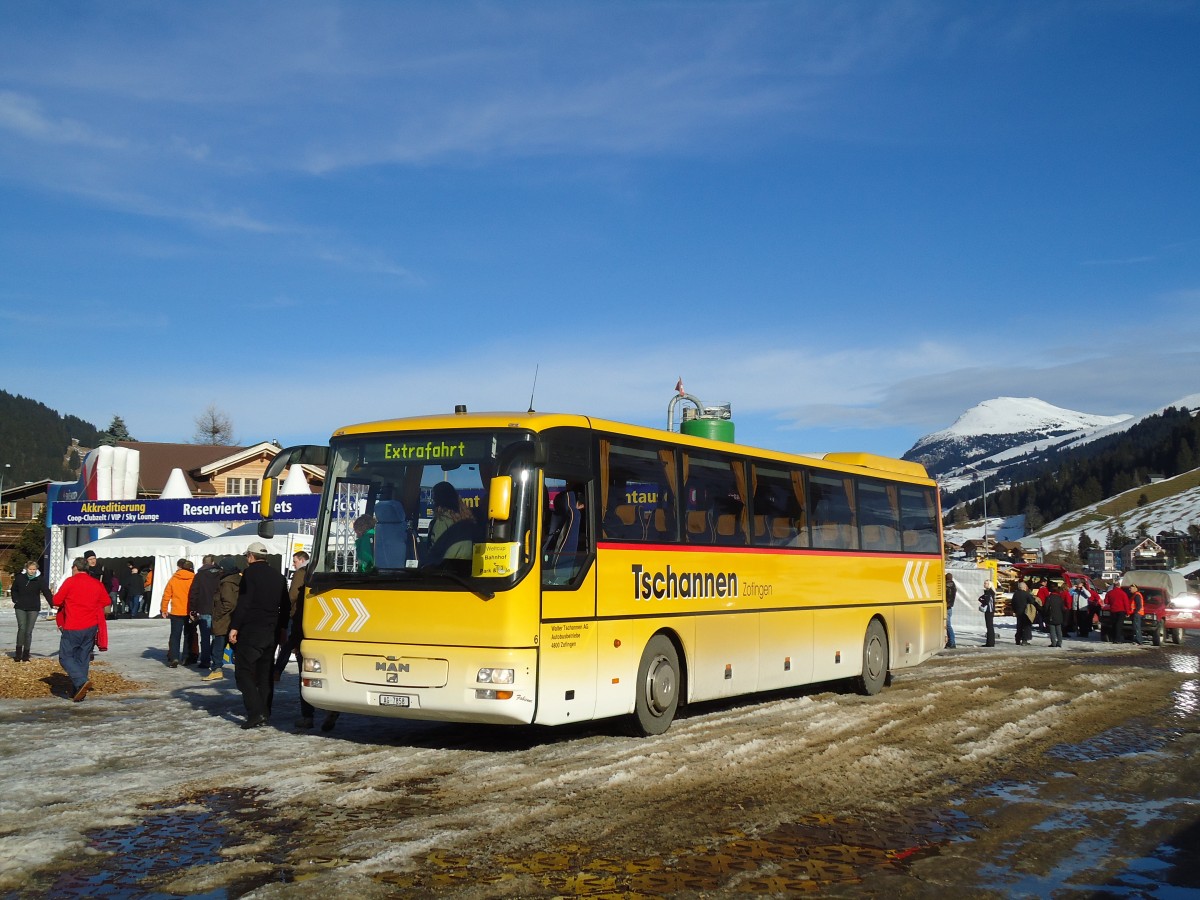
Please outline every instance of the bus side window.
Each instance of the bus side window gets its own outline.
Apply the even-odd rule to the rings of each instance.
[[[675,456],[673,450],[622,444],[601,440],[601,481],[605,513],[602,523],[603,536],[615,540],[667,542],[676,540],[675,487]]]
[[[859,543],[854,507],[851,502],[853,483],[849,476],[843,477],[812,473],[809,478],[809,492],[812,505],[811,514],[813,547],[831,549],[858,549]]]
[[[860,478],[858,485],[857,504],[863,550],[896,551],[901,549],[899,522],[898,495],[896,487]]]
[[[800,547],[808,545],[808,535],[804,520],[800,488],[803,478],[799,471],[772,470],[755,465],[753,475],[754,488],[752,510],[752,540],[756,546],[779,546]]]
[[[938,524],[936,500],[932,491],[924,488],[902,486],[900,490],[900,502],[903,533],[903,548],[904,552],[929,553],[941,552],[938,542]]]
[[[744,496],[746,491],[744,467],[740,459],[688,453],[682,458],[685,477],[685,517],[686,539],[690,543],[729,545],[742,545],[746,543],[745,510]]]

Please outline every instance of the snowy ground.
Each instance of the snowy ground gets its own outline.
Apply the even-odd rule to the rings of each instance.
[[[158,815],[208,817],[222,791],[232,791],[260,817],[229,832],[207,857],[157,874],[159,890],[238,897],[234,885],[256,884],[255,896],[385,896],[443,888],[457,896],[556,896],[617,865],[629,880],[638,860],[656,859],[660,886],[709,884],[729,891],[766,870],[748,869],[705,875],[709,882],[662,881],[692,853],[707,861],[731,834],[760,835],[829,815],[875,818],[942,805],[965,784],[985,783],[1021,758],[1054,743],[1084,740],[1198,683],[1194,654],[1171,670],[1114,666],[1111,660],[1164,651],[1070,642],[1062,649],[1012,646],[1012,619],[999,623],[1000,647],[985,650],[980,628],[964,621],[958,629],[959,649],[898,675],[883,693],[870,699],[827,687],[693,709],[660,738],[634,739],[610,722],[562,730],[442,726],[344,715],[333,733],[293,731],[297,700],[294,664],[279,685],[272,728],[241,731],[242,704],[231,680],[206,684],[195,672],[163,666],[166,621],[113,622],[110,651],[97,659],[145,688],[123,696],[94,693],[78,704],[59,698],[0,701],[0,750],[7,788],[0,794],[0,888],[28,896],[35,875],[47,896],[46,874],[102,862],[93,833],[139,826]],[[58,639],[52,623],[40,622],[35,633],[34,655],[53,654]]]

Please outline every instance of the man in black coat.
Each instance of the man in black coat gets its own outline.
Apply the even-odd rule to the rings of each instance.
[[[1010,605],[1016,619],[1015,643],[1019,645],[1030,645],[1032,636],[1032,620],[1028,618],[1027,610],[1031,605],[1036,609],[1038,605],[1035,597],[1028,589],[1026,581],[1019,581],[1016,588],[1012,594]]]
[[[203,555],[202,566],[197,572],[189,590],[188,607],[189,619],[197,625],[199,641],[199,657],[197,666],[207,672],[212,669],[212,625],[214,602],[220,589],[220,582],[223,572],[216,564],[215,554]]]
[[[268,550],[264,544],[256,541],[249,546],[246,553],[248,564],[242,575],[237,604],[232,617],[227,639],[234,648],[235,680],[246,707],[247,717],[241,728],[248,729],[266,725],[273,697],[273,663],[276,646],[285,638],[286,623],[290,609],[287,584],[281,572],[274,570],[267,561]]]

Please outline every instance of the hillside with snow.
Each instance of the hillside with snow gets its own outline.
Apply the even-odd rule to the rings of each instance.
[[[923,437],[903,455],[903,459],[921,462],[933,476],[947,474],[968,465],[976,466],[985,461],[1017,458],[1032,452],[1083,439],[1101,430],[1118,429],[1136,420],[1132,415],[1104,416],[1078,412],[1057,407],[1036,398],[1001,397],[985,401],[963,413],[950,427]]]
[[[1200,409],[1200,394],[1195,394],[1137,416],[1094,416],[1061,409],[1032,398],[996,398],[967,411],[949,428],[921,439],[905,458],[925,451],[950,456],[947,447],[970,461],[942,471],[937,480],[948,495],[972,485],[981,497],[985,484],[989,495],[1003,488],[1015,466],[1061,450],[1072,450],[1129,429],[1171,407],[1196,414]],[[1101,547],[1113,529],[1131,536],[1141,533],[1153,536],[1165,532],[1186,532],[1191,525],[1200,526],[1200,470],[1192,470],[1150,485],[1142,485],[1063,515],[1028,535],[1023,515],[988,517],[986,533],[997,540],[1038,539],[1044,552],[1077,547],[1083,533]],[[946,540],[955,543],[984,537],[985,522],[977,520],[945,529]],[[1006,446],[1001,434],[1015,440],[1031,433],[1038,434],[1034,439]]]

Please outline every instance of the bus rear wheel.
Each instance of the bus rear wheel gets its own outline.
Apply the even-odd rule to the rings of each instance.
[[[876,619],[869,623],[864,640],[862,674],[856,679],[859,692],[865,695],[875,695],[887,684],[889,671],[889,650],[886,632],[880,621]]]
[[[657,735],[666,732],[674,718],[679,703],[680,673],[678,654],[674,645],[666,636],[659,634],[650,639],[642,655],[637,676],[634,719],[636,731],[643,736]]]

